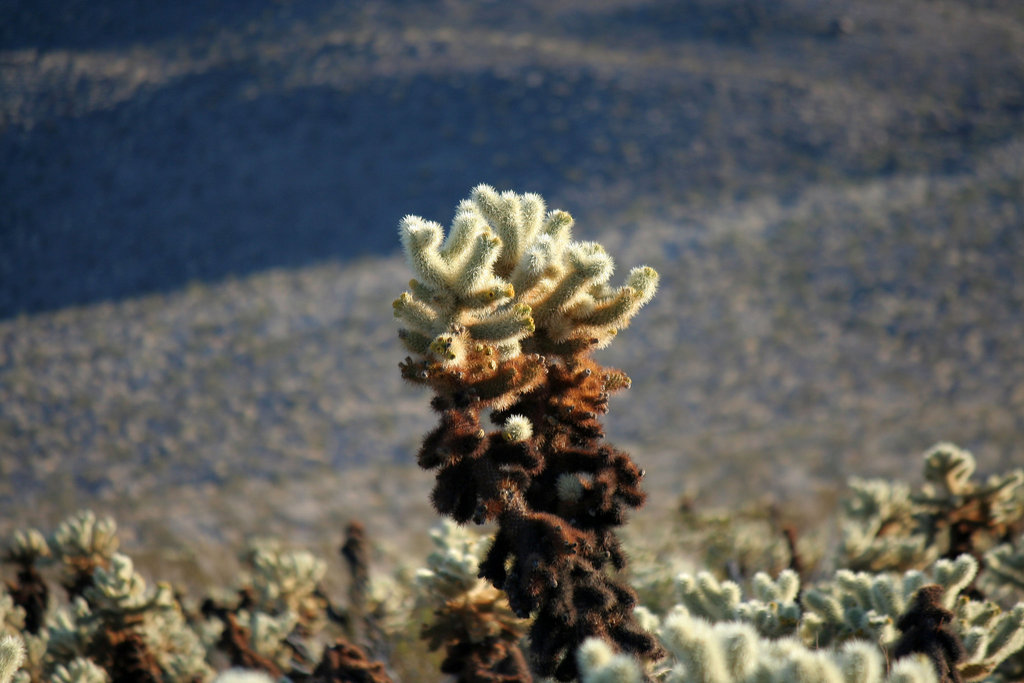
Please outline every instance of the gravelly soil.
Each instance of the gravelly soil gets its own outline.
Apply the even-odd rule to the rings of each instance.
[[[390,303],[409,276],[394,253],[396,220],[410,211],[444,222],[475,182],[540,193],[578,218],[577,235],[605,242],[623,268],[646,261],[663,272],[663,292],[603,357],[633,375],[633,390],[613,403],[608,429],[651,472],[652,514],[670,509],[685,491],[719,504],[769,494],[806,508],[827,504],[849,474],[917,477],[917,455],[939,438],[972,448],[985,470],[1021,463],[1024,412],[1024,16],[1013,2],[625,2],[553,3],[358,3],[294,2],[189,4],[36,2],[0,6],[0,364],[0,527],[48,523],[81,505],[117,513],[134,548],[157,564],[216,573],[223,558],[176,547],[237,546],[249,532],[279,534],[330,553],[345,518],[359,514],[398,550],[434,519],[425,500],[430,478],[405,466],[431,419],[427,397],[400,385]]]

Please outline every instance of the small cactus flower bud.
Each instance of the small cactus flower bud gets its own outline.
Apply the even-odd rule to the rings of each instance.
[[[581,498],[583,491],[583,485],[579,478],[576,474],[564,473],[557,478],[556,485],[557,495],[559,499],[567,502],[576,502]]]
[[[533,431],[532,424],[529,419],[522,415],[511,415],[505,422],[501,433],[507,442],[516,443],[527,441],[532,437]]]

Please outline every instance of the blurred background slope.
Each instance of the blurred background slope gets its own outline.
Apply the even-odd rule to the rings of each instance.
[[[45,524],[82,505],[113,512],[132,530],[140,550],[235,542],[246,533],[277,533],[330,549],[347,514],[371,514],[379,537],[415,534],[434,519],[426,506],[430,475],[408,469],[419,439],[432,422],[425,396],[400,385],[390,303],[409,277],[396,252],[398,219],[410,212],[445,223],[475,183],[540,194],[577,217],[576,237],[604,241],[623,269],[644,261],[663,272],[663,292],[601,359],[632,374],[633,390],[613,402],[609,434],[651,472],[652,508],[670,509],[689,490],[720,504],[760,495],[825,502],[848,475],[917,476],[917,454],[938,439],[956,440],[992,470],[1024,459],[1024,8],[1013,0],[704,0],[645,2],[638,0],[329,2],[318,0],[172,3],[37,0],[0,3],[0,525]]]

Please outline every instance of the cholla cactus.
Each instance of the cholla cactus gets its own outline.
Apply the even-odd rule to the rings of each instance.
[[[25,629],[25,610],[16,604],[11,596],[0,585],[0,636],[17,634]]]
[[[954,606],[956,632],[964,644],[965,656],[959,668],[964,680],[980,680],[998,671],[1018,671],[1016,676],[1008,676],[1003,680],[1020,680],[1019,673],[1024,663],[1024,602],[1004,613],[992,602],[977,602],[961,597]]]
[[[79,512],[60,523],[52,535],[49,543],[54,559],[63,565],[65,572],[64,585],[71,598],[81,594],[90,583],[94,570],[98,567],[106,567],[119,546],[116,522],[110,517],[97,518],[92,511],[87,510]]]
[[[154,590],[148,589],[145,581],[135,570],[129,557],[115,552],[109,559],[107,568],[97,567],[83,597],[75,600],[69,610],[63,611],[50,629],[50,652],[57,666],[64,665],[70,667],[76,658],[88,657],[109,673],[113,681],[148,680],[205,678],[212,673],[205,661],[205,651],[194,633],[188,628],[168,585],[159,583]]]
[[[1019,528],[1024,520],[1024,470],[1018,469],[1003,475],[992,475],[983,484],[970,479],[976,467],[974,456],[950,443],[939,443],[925,454],[925,477],[928,482],[913,500],[928,513],[929,535],[934,538],[943,533],[948,535],[946,557],[967,553],[978,555],[996,540],[1005,540],[1011,529]]]
[[[254,671],[236,668],[223,672],[214,679],[213,683],[275,683],[275,680],[262,671]]]
[[[20,637],[12,635],[4,635],[0,637],[0,683],[9,683],[14,677],[16,671],[20,668],[26,657],[25,647]]]
[[[1024,534],[1018,538],[1014,544],[1007,543],[997,546],[984,555],[986,569],[983,586],[991,593],[1003,593],[1020,597],[1024,597]]]
[[[79,657],[72,660],[66,664],[57,665],[51,675],[51,683],[109,683],[110,679],[105,670],[101,668],[88,659]]]
[[[939,556],[940,548],[930,543],[926,535],[919,531],[914,506],[910,499],[910,487],[900,482],[852,478],[849,483],[851,494],[844,502],[841,550],[844,565],[852,569],[870,571],[920,569],[934,561]]]
[[[433,610],[433,622],[423,628],[422,636],[427,640],[431,651],[446,647],[446,657],[441,667],[442,672],[453,675],[461,682],[492,680],[530,680],[529,670],[518,644],[526,629],[525,623],[513,614],[504,595],[477,575],[478,565],[486,550],[487,540],[446,520],[431,533],[436,549],[428,558],[428,567],[419,570],[416,575],[419,604]]]
[[[784,572],[774,581],[764,574],[756,576],[752,583],[755,597],[743,601],[741,586],[728,580],[720,582],[707,572],[692,576],[684,573],[677,580],[681,598],[680,608],[688,615],[715,623],[743,623],[754,629],[760,637],[779,639],[796,636],[803,645],[814,648],[839,647],[850,642],[868,642],[888,656],[924,652],[934,659],[933,642],[920,634],[934,631],[923,615],[946,613],[942,623],[948,631],[949,642],[963,642],[962,655],[949,660],[963,680],[976,680],[990,674],[1024,645],[1024,603],[1004,614],[995,603],[972,600],[962,593],[978,573],[978,563],[968,554],[954,560],[938,560],[927,574],[914,570],[898,575],[839,570],[832,579],[808,588],[798,598],[799,582],[794,572]],[[925,588],[932,612],[916,607]],[[918,629],[917,636],[907,636],[907,630]]]
[[[660,640],[673,657],[670,669],[654,674],[655,679],[674,683],[828,683],[937,683],[935,672],[928,658],[910,657],[896,661],[887,677],[885,658],[875,645],[861,641],[850,641],[837,650],[810,648],[795,638],[767,639],[759,635],[752,625],[738,622],[712,623],[692,615],[681,605],[668,614],[658,632]],[[582,683],[640,682],[648,678],[635,660],[620,655],[616,656],[602,643],[588,640],[578,652]]]
[[[762,571],[756,574],[752,582],[755,598],[741,602],[741,587],[732,581],[718,582],[709,572],[701,572],[695,577],[682,573],[676,580],[682,603],[690,612],[713,621],[740,621],[752,624],[762,636],[777,638],[794,633],[799,623],[802,612],[797,600],[800,587],[800,580],[796,573],[790,570],[784,570],[775,581]]]
[[[285,550],[277,542],[261,539],[252,542],[241,558],[248,569],[243,575],[236,603],[227,605],[208,600],[202,608],[206,617],[215,617],[222,625],[214,646],[226,653],[232,666],[249,670],[260,670],[277,679],[294,671],[309,673],[316,665],[314,648],[323,647],[327,613],[330,607],[320,585],[326,571],[325,562],[307,551]],[[324,657],[330,657],[335,666],[357,666],[355,660],[349,661],[348,656],[338,659],[338,652],[357,652],[365,660],[365,654],[347,643],[340,642],[324,651]],[[328,661],[324,676],[340,674]],[[372,668],[380,666],[367,660],[365,665]],[[376,604],[371,594],[369,601],[374,608]]]
[[[902,575],[876,574],[839,570],[832,581],[823,583],[805,592],[802,601],[805,613],[800,625],[800,634],[805,642],[825,646],[851,639],[867,639],[885,648],[891,648],[899,636],[895,624],[919,589],[929,583],[941,586],[944,607],[952,608],[958,595],[973,579],[977,571],[977,562],[965,554],[955,561],[939,560],[933,568],[931,579],[919,571],[910,571]]]
[[[623,523],[627,509],[642,506],[641,472],[626,454],[605,445],[598,415],[606,411],[609,393],[630,385],[625,374],[598,366],[589,353],[607,344],[654,294],[658,276],[650,267],[633,268],[622,287],[608,286],[614,262],[598,243],[571,241],[572,219],[563,211],[546,212],[540,196],[502,193],[482,184],[460,205],[447,238],[440,225],[413,216],[403,219],[400,232],[407,259],[416,277],[394,304],[402,341],[416,356],[401,365],[404,378],[435,390],[433,406],[441,415],[440,425],[427,436],[417,457],[421,467],[439,470],[432,499],[437,510],[461,523],[497,521],[499,528],[479,574],[507,594],[513,610],[521,617],[535,615],[530,634],[534,668],[538,674],[569,680],[576,676],[575,648],[588,636],[600,636],[616,647],[650,657],[658,652],[654,642],[631,618],[636,594],[603,570],[608,563],[623,569],[626,559],[611,529]],[[499,429],[488,434],[479,421],[485,409]]]
[[[684,609],[676,609],[667,618],[659,633],[662,641],[679,662],[669,676],[669,680],[684,683],[703,681],[718,683],[752,681],[817,681],[833,683],[846,680],[880,681],[882,677],[882,659],[878,651],[851,644],[839,652],[811,650],[796,639],[767,640],[760,637],[750,625],[732,622],[713,624],[692,616]],[[848,677],[843,674],[857,672],[860,677]]]
[[[635,659],[625,654],[617,653],[605,642],[596,638],[589,638],[580,647],[577,654],[581,683],[642,683],[644,677]]]
[[[852,568],[875,570],[918,568],[925,566],[938,556],[953,558],[965,553],[980,557],[990,547],[1006,540],[1024,524],[1024,470],[1016,470],[1004,475],[993,475],[984,484],[971,480],[977,464],[970,453],[950,443],[939,443],[924,453],[924,472],[927,482],[920,492],[914,494],[904,485],[878,481],[853,480],[854,497],[847,503],[843,545],[846,565]]]
[[[306,551],[291,551],[280,548],[277,544],[269,542],[257,542],[252,545],[246,559],[251,569],[251,586],[256,603],[254,607],[271,615],[292,613],[309,633],[320,629],[326,603],[320,594],[319,585],[326,572],[326,565],[323,560]]]
[[[24,612],[24,628],[30,635],[40,632],[49,603],[49,588],[40,573],[37,565],[50,558],[51,552],[48,544],[42,533],[34,529],[16,531],[4,554],[3,561],[15,565],[18,571],[16,582],[6,584],[14,601]]]

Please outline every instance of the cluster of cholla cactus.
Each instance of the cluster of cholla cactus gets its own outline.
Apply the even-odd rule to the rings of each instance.
[[[875,571],[925,567],[938,557],[953,558],[966,553],[982,560],[984,554],[995,546],[1009,544],[1024,531],[1024,470],[1018,469],[1002,475],[991,475],[984,483],[972,479],[977,464],[971,453],[949,443],[939,443],[924,454],[925,485],[914,493],[907,484],[878,480],[852,480],[853,494],[845,505],[842,547],[844,566]],[[1005,567],[1009,551],[1001,549],[999,557]]]
[[[626,558],[612,530],[623,523],[628,510],[643,505],[642,472],[625,453],[606,444],[599,416],[607,410],[609,394],[630,385],[623,372],[600,366],[590,353],[608,344],[654,294],[659,276],[651,267],[634,267],[620,287],[609,286],[614,261],[598,243],[572,241],[572,218],[564,211],[547,212],[541,196],[500,193],[482,184],[460,205],[447,236],[441,225],[409,215],[400,224],[401,241],[415,277],[394,304],[402,341],[413,354],[401,366],[404,378],[434,390],[433,407],[440,415],[440,425],[427,435],[417,457],[421,467],[438,471],[432,499],[437,511],[459,522],[497,522],[497,532],[478,572],[504,593],[516,615],[533,618],[529,633],[532,667],[537,674],[570,681],[577,673],[575,650],[587,637],[598,637],[617,648],[646,658],[659,653],[655,640],[632,617],[636,594],[607,570],[624,568]],[[486,430],[481,419],[488,410],[497,430]]]
[[[678,572],[672,580],[675,606],[664,598],[666,577],[642,575],[644,582],[657,587],[651,605],[663,618],[644,613],[672,658],[652,669],[629,658],[614,654],[598,642],[589,642],[579,653],[584,681],[641,680],[696,681],[937,681],[944,683],[967,681],[1007,682],[1024,680],[1024,540],[1021,530],[1024,489],[1019,471],[988,477],[984,484],[971,481],[975,463],[970,454],[950,444],[938,444],[924,454],[926,484],[919,492],[898,483],[853,481],[839,520],[841,538],[834,557],[820,558],[817,571],[797,566],[779,570],[787,555],[758,549],[788,545],[768,527],[760,546],[710,550],[697,534],[696,548],[709,556],[708,570]],[[741,512],[735,520],[702,515],[723,538],[750,525]],[[756,558],[769,570],[749,575],[742,564]],[[683,521],[687,530],[699,518],[688,512]]]
[[[20,636],[26,655],[14,680],[120,681],[201,680],[213,673],[205,662],[205,652],[166,583],[150,587],[135,570],[131,559],[119,552],[114,520],[83,512],[62,522],[48,538],[36,530],[19,531],[8,545],[4,559],[17,567],[17,579],[6,586],[13,612],[20,615],[23,627]],[[55,565],[67,595],[67,602],[59,611],[52,608],[49,589],[39,569]]]
[[[643,619],[675,658],[657,671],[644,671],[634,659],[613,655],[599,642],[589,642],[579,651],[584,683],[654,679],[680,682],[802,681],[828,683],[911,682],[1012,681],[999,667],[1024,647],[1024,602],[1006,612],[993,602],[972,600],[962,593],[975,577],[979,565],[970,555],[962,555],[956,561],[938,560],[927,574],[913,569],[901,575],[840,570],[830,579],[803,590],[797,573],[786,569],[776,579],[759,572],[752,581],[753,596],[743,599],[743,587],[729,580],[720,581],[707,572],[677,577],[680,601],[663,620],[644,610]]]
[[[227,597],[205,600],[200,608],[192,608],[165,582],[149,587],[128,556],[120,553],[115,521],[84,511],[65,520],[48,536],[34,529],[17,531],[6,545],[3,561],[15,567],[16,578],[0,587],[0,683],[115,683],[178,682],[199,683],[249,680],[299,680],[321,683],[340,681],[390,682],[382,663],[371,661],[364,651],[330,630],[341,631],[342,611],[331,606],[320,586],[327,565],[309,552],[286,550],[271,542],[254,543],[243,556],[245,569]],[[55,573],[64,589],[63,601],[51,588],[44,576]],[[215,669],[226,667],[232,671],[218,676]]]

